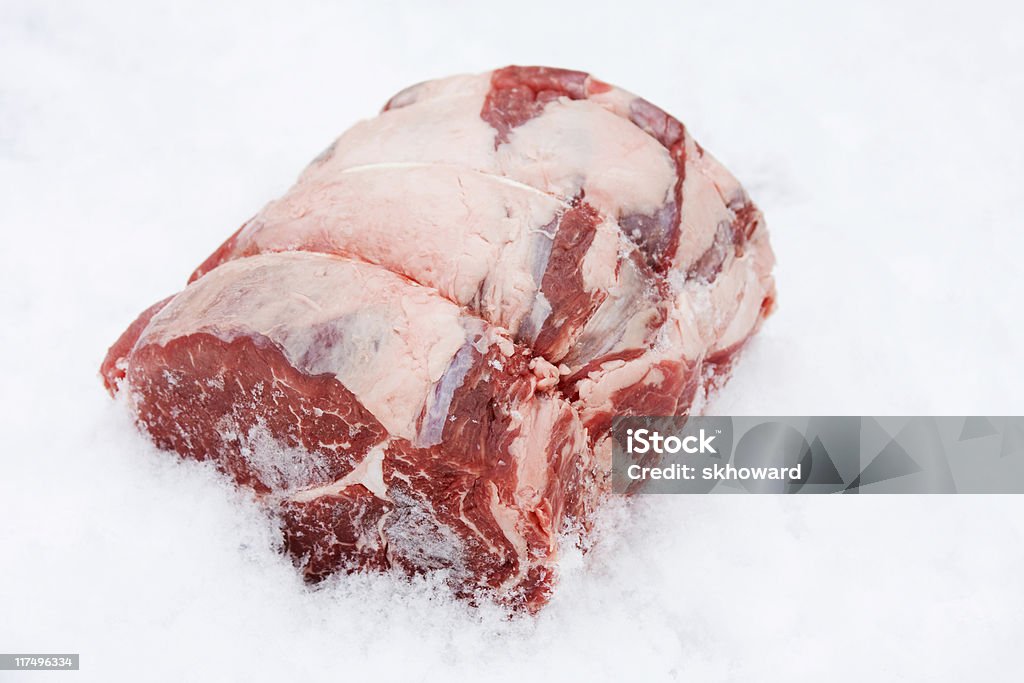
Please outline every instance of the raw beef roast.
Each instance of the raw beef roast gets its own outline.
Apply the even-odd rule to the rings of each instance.
[[[215,464],[278,510],[287,549],[311,580],[344,568],[395,567],[411,572],[442,570],[459,594],[488,593],[534,610],[549,596],[561,533],[586,528],[589,513],[607,491],[611,418],[618,414],[687,414],[694,400],[726,375],[731,360],[774,306],[773,257],[760,213],[735,179],[691,138],[679,122],[648,102],[579,72],[538,67],[509,67],[489,73],[427,82],[398,93],[379,116],[352,127],[308,167],[291,190],[248,221],[195,271],[186,290],[146,310],[111,349],[101,371],[109,391],[125,390],[139,423],[160,447]]]

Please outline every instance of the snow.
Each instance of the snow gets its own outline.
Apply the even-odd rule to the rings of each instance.
[[[719,414],[1020,414],[1024,409],[1020,201],[1024,169],[1023,10],[1018,3],[659,3],[365,4],[64,2],[7,0],[0,7],[0,200],[4,457],[0,494],[0,651],[82,653],[79,674],[0,674],[2,680],[399,680],[802,680],[1017,680],[1024,597],[1024,501],[1017,497],[650,497],[608,510],[599,542],[586,557],[569,556],[555,600],[536,618],[507,619],[495,608],[472,609],[427,585],[378,576],[345,577],[310,591],[275,549],[276,537],[259,510],[201,465],[180,463],[153,451],[134,431],[122,407],[105,397],[96,372],[105,349],[141,309],[183,286],[188,274],[238,225],[289,186],[304,164],[347,127],[411,82],[514,62],[577,66],[637,92],[683,118],[699,141],[737,175],[765,211],[778,257],[779,309],[708,409]]]

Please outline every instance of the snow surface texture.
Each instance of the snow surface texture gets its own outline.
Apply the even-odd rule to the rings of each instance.
[[[766,214],[776,252],[780,305],[709,409],[720,414],[1017,414],[1024,413],[1020,195],[1024,186],[1024,11],[1020,4],[766,3],[554,3],[343,6],[246,3],[244,8],[187,0],[159,5],[4,1],[0,6],[0,178],[3,462],[0,477],[0,652],[81,652],[80,674],[0,674],[0,680],[304,680],[630,680],[1019,680],[1024,596],[1024,499],[1016,497],[651,497],[608,512],[599,543],[587,558],[568,557],[555,599],[538,617],[506,621],[497,609],[474,610],[426,586],[380,576],[340,577],[317,591],[303,586],[258,511],[208,469],[152,452],[100,386],[96,370],[109,342],[148,304],[182,288],[186,273],[266,201],[281,194],[328,141],[410,82],[516,62],[582,68],[644,96],[676,115],[741,180]]]

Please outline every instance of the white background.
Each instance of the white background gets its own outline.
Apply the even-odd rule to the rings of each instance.
[[[141,309],[182,287],[191,269],[266,201],[283,192],[308,160],[357,119],[370,116],[399,88],[427,78],[518,63],[578,67],[643,95],[684,120],[693,134],[740,178],[766,213],[778,259],[779,308],[710,409],[721,414],[1022,414],[1024,145],[1024,12],[1020,3],[541,2],[316,4],[252,2],[233,6],[190,0],[158,4],[1,1],[0,10],[0,279],[1,285],[0,652],[81,652],[82,672],[52,674],[53,680],[811,680],[1020,680],[1019,651],[1024,631],[1024,500],[1018,497],[656,497],[609,511],[594,552],[569,558],[555,600],[539,617],[505,621],[497,610],[473,610],[428,587],[381,577],[348,577],[311,592],[273,548],[274,536],[256,510],[205,469],[152,452],[101,387],[96,372],[106,348]],[[49,679],[50,675],[0,673],[0,680]]]

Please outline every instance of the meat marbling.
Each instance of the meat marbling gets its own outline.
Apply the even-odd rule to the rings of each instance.
[[[682,124],[649,103],[581,72],[539,67],[509,67],[481,75],[456,77],[415,85],[392,98],[378,117],[355,125],[309,165],[293,188],[249,220],[194,272],[185,291],[146,310],[112,347],[101,371],[110,392],[125,388],[139,423],[159,446],[192,458],[209,460],[278,510],[287,549],[311,580],[351,567],[395,567],[412,572],[443,569],[459,594],[485,593],[534,610],[546,601],[553,582],[560,533],[585,527],[590,512],[607,492],[611,418],[617,414],[686,414],[696,397],[727,375],[731,360],[774,307],[773,257],[761,215],[736,180],[689,136]]]

